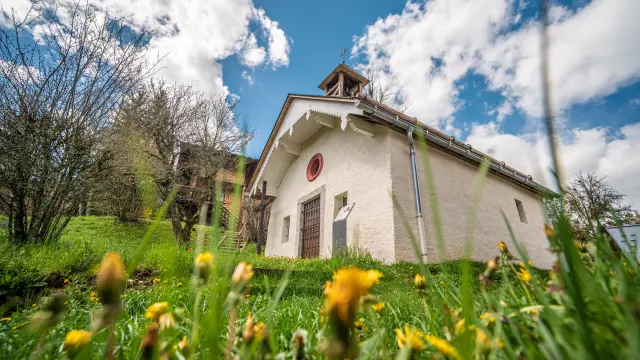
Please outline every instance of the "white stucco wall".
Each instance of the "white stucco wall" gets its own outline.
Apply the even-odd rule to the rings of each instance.
[[[278,195],[271,206],[266,247],[266,255],[277,256],[298,257],[300,249],[299,220],[300,214],[299,201],[314,192],[324,192],[324,204],[320,245],[320,256],[330,257],[332,252],[332,223],[334,215],[334,197],[347,191],[348,203],[356,203],[347,221],[347,245],[365,248],[376,258],[389,262],[395,259],[393,242],[394,238],[393,206],[390,195],[391,183],[389,129],[383,126],[376,125],[374,137],[368,137],[355,132],[348,127],[344,130],[337,128],[324,128],[303,144],[300,155],[293,159],[288,168],[278,189]],[[311,157],[317,153],[322,153],[324,160],[324,166],[320,176],[310,183],[306,177],[306,168]],[[283,218],[290,216],[290,226],[289,241],[282,244]]]
[[[477,219],[474,231],[472,258],[483,262],[498,255],[497,243],[502,240],[509,245],[511,241],[507,228],[501,216],[500,209],[504,211],[512,226],[517,240],[523,245],[537,267],[549,268],[555,258],[546,250],[549,246],[543,231],[544,220],[542,210],[542,203],[537,194],[492,173],[487,177],[481,201],[477,210]],[[434,148],[430,147],[430,162],[433,174],[444,240],[444,255],[440,255],[436,245],[424,171],[423,153],[417,149],[417,160],[423,212],[428,248],[429,263],[460,258],[463,254],[463,246],[466,235],[467,220],[476,174],[479,167]],[[390,135],[392,189],[412,228],[413,233],[417,235],[413,182],[406,134],[391,130]],[[399,211],[396,207],[394,211],[395,254],[397,260],[415,261],[416,258]],[[514,199],[521,200],[526,213],[527,223],[521,223]],[[515,249],[511,244],[510,249],[515,254]]]

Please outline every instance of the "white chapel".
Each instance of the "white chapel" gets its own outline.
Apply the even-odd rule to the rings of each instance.
[[[471,255],[474,260],[485,261],[498,255],[498,241],[512,242],[501,212],[505,213],[519,243],[524,247],[536,266],[549,268],[554,260],[543,231],[544,222],[541,195],[550,191],[536,182],[531,177],[409,116],[364,95],[363,89],[369,81],[345,64],[340,64],[318,85],[325,95],[289,94],[285,100],[248,186],[249,195],[255,197],[264,196],[271,204],[265,248],[265,255],[310,258],[331,256],[345,247],[356,247],[385,262],[417,261],[410,237],[411,232],[419,245],[418,254],[429,263],[462,258],[469,210],[476,173],[483,158],[490,161],[489,172],[477,211]],[[435,236],[425,169],[425,154],[418,140],[425,139],[429,147],[428,153],[444,241],[444,254],[439,253]]]

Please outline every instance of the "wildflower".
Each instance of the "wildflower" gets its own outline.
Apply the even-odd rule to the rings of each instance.
[[[0,318],[0,322],[8,322],[12,320],[10,317],[3,317],[5,318]]]
[[[260,341],[266,338],[267,333],[266,329],[266,325],[262,322],[255,323],[253,316],[250,312],[248,315],[243,334],[243,339],[246,341],[250,341],[254,339],[254,338]]]
[[[502,241],[501,240],[498,244],[498,247],[501,253],[508,253],[508,249],[506,244]]]
[[[534,306],[530,306],[522,308],[520,310],[521,313],[525,313],[529,315],[531,315],[535,317],[540,314],[541,309],[543,309],[543,306],[541,305],[532,305]]]
[[[87,331],[83,330],[71,330],[65,337],[63,347],[67,354],[72,358],[90,342],[91,338],[91,333]]]
[[[254,334],[254,327],[255,323],[254,322],[253,316],[250,312],[247,317],[247,321],[246,321],[244,330],[243,334],[243,338],[247,341],[253,338]]]
[[[419,274],[416,274],[414,278],[414,284],[416,288],[420,289],[424,289],[426,286],[426,281],[425,277]]]
[[[210,252],[203,252],[198,255],[195,260],[195,264],[196,270],[198,275],[202,281],[206,283],[211,273],[213,266],[214,255]]]
[[[431,335],[427,335],[426,338],[429,343],[441,353],[447,357],[455,359],[461,359],[457,351],[454,346],[450,344],[445,340],[441,338]]]
[[[70,279],[64,279],[63,283],[65,284],[63,285],[68,285],[70,281],[68,280]]]
[[[232,276],[232,284],[234,285],[245,284],[251,279],[254,274],[252,270],[252,266],[247,264],[246,262],[241,262],[236,266]]]
[[[12,327],[13,330],[15,330],[25,325],[24,321],[23,323],[19,323]]]
[[[266,325],[262,322],[258,322],[254,327],[254,331],[256,339],[259,341],[261,341],[267,338],[267,336]]]
[[[34,308],[38,305],[35,303],[34,303],[30,306],[33,308]]]
[[[42,330],[49,328],[55,325],[60,319],[64,310],[66,299],[66,297],[62,291],[57,291],[53,296],[40,310],[30,316],[29,321],[29,327],[32,331],[37,329]]]
[[[496,347],[503,348],[504,344],[500,338],[496,339],[492,341],[484,331],[480,329],[477,329],[476,334],[476,345],[481,348],[489,348]]]
[[[496,318],[492,313],[486,312],[480,315],[480,319],[484,321],[482,322],[486,325],[485,326],[492,322],[495,322]]]
[[[372,307],[374,311],[379,313],[380,312],[385,308],[385,304],[381,302],[379,303],[373,304]]]
[[[120,296],[124,289],[125,283],[125,267],[119,255],[114,252],[106,255],[102,261],[97,275],[96,288],[102,303],[106,305],[112,305],[119,304]]]
[[[410,347],[412,351],[420,351],[425,349],[425,345],[422,339],[425,335],[421,331],[411,327],[405,325],[404,332],[400,329],[395,329],[397,341],[398,346],[402,349],[406,346]]]
[[[173,327],[175,326],[175,321],[173,316],[172,313],[168,312],[163,314],[159,316],[158,321],[159,327],[160,325],[160,330]]]
[[[361,297],[367,294],[374,285],[378,283],[383,274],[375,270],[364,270],[353,267],[342,268],[333,274],[333,282],[327,282],[325,286],[324,293],[326,299],[325,306],[326,313],[336,313],[338,317],[344,324],[348,324],[352,323],[356,308],[359,304]]]
[[[189,348],[189,342],[187,336],[184,336],[182,340],[175,345],[173,346],[173,350],[176,351],[180,350],[180,351],[183,355],[187,355]]]
[[[152,282],[155,284],[156,283],[158,283],[162,280],[159,278],[154,278]]]
[[[526,268],[522,267],[521,268],[517,273],[518,278],[525,284],[528,285],[530,282],[532,278],[531,274]]]
[[[365,324],[364,319],[365,318],[361,317],[359,319],[354,322],[354,324],[355,328],[359,329],[363,329]]]
[[[444,282],[442,281],[440,281],[440,286],[444,286]]]
[[[158,340],[158,326],[156,323],[152,323],[147,326],[146,332],[143,338],[141,343],[142,357],[144,359],[152,359],[154,356],[155,350]]]
[[[492,259],[488,261],[487,266],[487,271],[491,272],[491,273],[498,269],[497,261],[494,259]]]
[[[547,224],[544,224],[544,231],[547,238],[551,238],[556,236],[556,232],[554,228],[551,226]]]
[[[182,282],[179,282],[175,285],[178,287],[182,286]]]
[[[168,302],[157,302],[148,307],[145,314],[145,318],[149,319],[153,321],[158,321],[161,315],[162,315],[168,312],[169,310]]]

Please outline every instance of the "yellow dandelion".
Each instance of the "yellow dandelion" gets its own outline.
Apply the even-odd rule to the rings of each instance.
[[[345,324],[352,324],[355,313],[355,309],[358,307],[361,297],[369,293],[372,287],[378,283],[383,274],[376,270],[364,270],[353,267],[349,267],[337,270],[333,275],[333,282],[327,281],[324,291],[325,299],[325,314],[336,313],[341,321]]]
[[[168,302],[157,302],[148,307],[145,314],[145,318],[155,321],[159,319],[161,315],[166,313],[169,311],[169,307]]]
[[[425,277],[420,274],[416,274],[414,278],[414,284],[416,288],[420,289],[424,289],[426,286],[426,281]]]
[[[495,340],[490,339],[488,335],[482,330],[481,329],[477,329],[476,334],[476,346],[480,347],[481,348],[490,348],[494,347],[503,348],[504,344],[501,339],[493,339]]]
[[[33,308],[34,308],[38,305],[35,303],[34,303],[30,306]]]
[[[379,303],[373,304],[372,307],[374,311],[379,313],[380,312],[385,308],[385,304],[381,302]]]
[[[530,282],[532,278],[531,273],[525,268],[521,268],[517,273],[518,278],[524,283],[528,285]]]
[[[354,327],[358,329],[360,329],[364,328],[364,323],[365,325],[364,319],[365,318],[361,317],[359,319],[354,322]]]
[[[83,330],[73,330],[66,334],[63,346],[64,350],[68,353],[70,357],[74,357],[80,350],[90,342],[91,338],[91,333],[87,331]]]
[[[119,303],[120,296],[124,289],[125,283],[125,267],[118,253],[113,252],[106,255],[101,262],[96,279],[96,288],[100,298],[105,305],[114,304]]]
[[[1,318],[0,321],[1,322],[8,322],[12,320],[10,317],[3,317],[5,318]]]
[[[247,314],[247,321],[245,322],[245,326],[243,334],[243,338],[247,341],[253,338],[254,334],[254,325],[255,325],[252,313]]]
[[[501,253],[507,253],[508,251],[508,249],[506,243],[502,241],[501,240],[498,244],[498,247]]]
[[[198,255],[195,260],[195,265],[198,276],[205,282],[207,281],[211,273],[213,267],[214,255],[210,252],[203,252]]]
[[[252,266],[245,262],[241,262],[236,266],[234,271],[232,275],[232,284],[234,285],[245,284],[251,279],[254,274],[252,270]]]
[[[179,282],[175,285],[178,287],[182,286],[183,285],[182,282]]]
[[[487,262],[487,271],[491,272],[491,273],[496,270],[497,270],[498,266],[498,265],[495,259],[492,259]]]
[[[431,335],[427,335],[426,338],[429,343],[436,349],[441,353],[446,356],[455,359],[461,359],[455,347],[449,343],[445,340],[436,336]]]
[[[181,352],[185,353],[188,347],[189,343],[187,336],[184,336],[182,340],[173,346],[172,350],[176,351],[180,350]]]
[[[25,325],[25,323],[23,322],[21,323],[19,323],[12,327],[13,330],[15,330]]]
[[[493,322],[495,322],[496,318],[492,313],[486,312],[480,315],[480,319],[484,321],[485,326],[490,323]]]
[[[266,339],[267,334],[266,327],[265,323],[262,322],[258,322],[254,327],[254,333],[257,340],[260,341],[264,339]]]
[[[68,280],[70,279],[64,279],[63,283],[66,285],[68,285],[70,281]]]
[[[398,347],[399,346],[401,349],[408,345],[413,351],[419,351],[425,349],[425,345],[423,341],[424,333],[417,329],[404,325],[404,332],[400,329],[395,329]]]
[[[159,278],[154,278],[153,281],[153,283],[158,283],[162,280]]]
[[[171,328],[175,326],[175,321],[173,316],[172,313],[168,312],[168,313],[161,314],[158,319],[158,323],[161,330],[168,328]]]
[[[554,228],[551,226],[547,224],[544,224],[544,229],[545,235],[549,238],[554,237],[556,236],[556,232]]]

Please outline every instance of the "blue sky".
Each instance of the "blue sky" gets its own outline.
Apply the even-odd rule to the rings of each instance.
[[[533,176],[539,182],[550,184],[548,145],[540,119],[542,112],[540,72],[538,6],[537,1],[525,0],[335,1],[197,0],[87,0],[100,11],[125,19],[134,31],[145,29],[154,35],[147,57],[152,61],[159,55],[166,55],[157,75],[170,82],[189,84],[201,91],[239,97],[238,117],[255,129],[256,136],[247,149],[248,156],[259,156],[288,93],[320,94],[317,84],[340,62],[340,50],[349,47],[347,63],[361,72],[374,71],[381,83],[393,95],[389,100],[390,105],[406,109],[407,113],[484,151]],[[640,94],[640,23],[636,18],[640,11],[640,0],[555,0],[550,11],[550,81],[565,180],[571,180],[578,172],[593,172],[606,177],[615,188],[628,195],[631,203],[640,207]],[[4,0],[2,6],[25,14],[30,5],[29,0]],[[31,29],[35,37],[42,30],[35,26]]]

